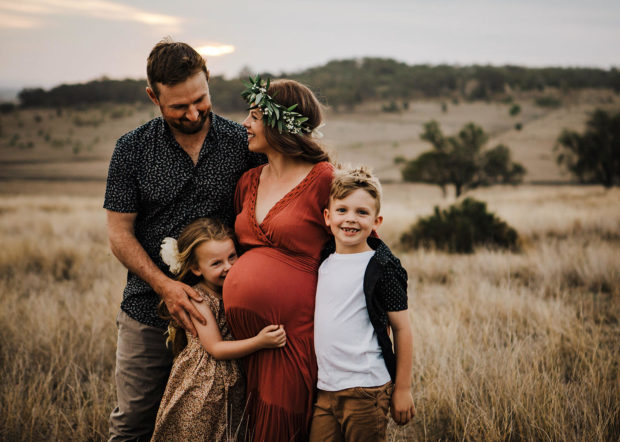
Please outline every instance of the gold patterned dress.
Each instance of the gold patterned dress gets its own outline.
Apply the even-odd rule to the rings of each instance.
[[[157,416],[152,441],[217,441],[242,440],[244,436],[245,381],[237,360],[217,360],[206,351],[197,338],[187,333],[188,344],[175,359]],[[212,311],[224,340],[234,340],[225,319],[223,303],[221,297],[208,292],[200,285],[193,286],[202,296]]]

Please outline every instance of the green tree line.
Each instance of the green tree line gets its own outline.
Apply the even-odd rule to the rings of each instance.
[[[462,66],[440,65],[412,65],[385,58],[361,58],[330,61],[324,65],[296,72],[273,75],[262,72],[262,76],[294,78],[308,85],[328,104],[336,108],[351,108],[367,100],[377,99],[406,100],[418,97],[434,97],[449,96],[470,99],[491,99],[505,93],[507,89],[522,91],[542,90],[547,87],[559,88],[564,91],[587,88],[604,88],[620,92],[620,72],[617,68],[605,69],[579,67],[571,68],[550,67],[546,68],[531,68],[516,66],[496,66],[484,65]],[[131,103],[148,101],[144,90],[147,80],[141,79],[112,80],[104,78],[81,84],[65,84],[46,90],[39,88],[24,89],[19,94],[20,105],[26,107],[44,106],[49,107],[112,102]],[[244,110],[246,105],[238,96],[243,87],[239,78],[227,79],[220,76],[213,76],[210,81],[213,100],[219,110],[227,111]]]

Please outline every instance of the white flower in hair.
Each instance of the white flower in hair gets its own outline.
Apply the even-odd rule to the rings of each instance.
[[[324,135],[319,129],[320,129],[325,126],[325,123],[322,123],[312,131],[311,134],[312,137],[318,139],[322,139]]]
[[[161,245],[160,255],[164,263],[168,265],[169,269],[172,274],[178,274],[181,269],[181,264],[179,260],[179,253],[178,249],[177,240],[170,237],[165,237]]]

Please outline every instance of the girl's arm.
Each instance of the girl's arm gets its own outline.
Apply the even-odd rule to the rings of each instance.
[[[388,319],[393,331],[395,344],[394,347],[396,358],[396,376],[393,394],[392,395],[392,405],[391,410],[392,416],[396,423],[403,425],[407,423],[415,414],[415,409],[411,392],[411,381],[413,362],[413,340],[408,310],[388,312]]]
[[[254,337],[248,339],[228,341],[223,340],[213,313],[206,302],[197,303],[192,300],[196,309],[206,318],[206,326],[191,318],[197,331],[199,340],[206,351],[218,360],[224,360],[241,358],[258,350],[266,348],[272,348],[283,347],[286,343],[286,335],[282,326],[274,325],[270,325],[266,327]]]

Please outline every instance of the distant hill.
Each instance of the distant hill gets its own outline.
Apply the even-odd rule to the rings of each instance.
[[[597,89],[608,89],[620,93],[620,71],[616,68],[606,69],[576,67],[572,68],[529,68],[517,66],[496,66],[484,65],[462,66],[440,65],[412,65],[385,58],[362,58],[330,61],[324,65],[297,72],[285,73],[278,76],[297,79],[309,85],[322,100],[334,108],[352,109],[357,105],[369,100],[398,100],[403,101],[423,97],[449,97],[453,99],[486,100],[509,98],[511,93],[544,91],[550,88],[563,92],[588,88]],[[18,97],[21,107],[54,107],[84,105],[105,102],[130,103],[149,101],[144,91],[146,80],[142,79],[115,80],[104,78],[82,84],[64,84],[48,90],[31,88],[20,90]],[[211,92],[220,111],[241,111],[247,106],[238,95],[243,87],[239,79],[227,79],[216,76],[210,79]],[[268,73],[261,74],[276,77]]]
[[[17,88],[0,88],[0,101],[4,102],[8,102],[13,101],[17,99],[17,96],[20,90]]]

